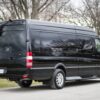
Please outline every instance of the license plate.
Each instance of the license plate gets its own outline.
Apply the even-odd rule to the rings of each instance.
[[[4,69],[0,69],[0,74],[4,74],[5,70]]]

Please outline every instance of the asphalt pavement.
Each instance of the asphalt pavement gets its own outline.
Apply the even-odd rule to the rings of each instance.
[[[27,89],[23,89],[19,87],[13,88],[0,89],[0,100],[100,100],[100,80],[88,80],[90,81],[74,82],[70,82],[66,83],[65,87],[62,89],[58,90],[54,90],[49,88],[45,86],[33,86]]]

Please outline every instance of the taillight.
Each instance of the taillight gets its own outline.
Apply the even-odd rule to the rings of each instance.
[[[31,67],[32,69],[33,62],[32,64],[33,61],[32,52],[27,52],[26,57],[26,67],[30,69]]]

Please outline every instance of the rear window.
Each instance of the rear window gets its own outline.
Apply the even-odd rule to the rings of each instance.
[[[16,55],[21,54],[21,55],[26,53],[23,51],[26,51],[26,35],[25,24],[23,24],[16,22],[18,23],[13,22],[9,22],[9,24],[8,22],[6,26],[5,24],[2,30],[2,35],[0,37],[0,50],[2,53],[6,51],[6,48],[11,48],[11,52],[15,55],[18,54]]]
[[[21,45],[25,42],[26,38],[25,25],[26,24],[17,24],[11,23],[13,24],[10,23],[6,25],[5,25],[2,30],[3,30],[2,33],[2,35],[0,37],[0,45],[4,44],[3,45],[5,44],[3,43],[7,44],[14,43],[12,44],[19,45],[18,43],[22,44]]]

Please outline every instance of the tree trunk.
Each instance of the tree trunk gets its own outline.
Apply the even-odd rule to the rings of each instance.
[[[32,10],[31,15],[31,19],[38,19],[38,13],[39,13],[38,9],[40,4],[39,0],[32,0]]]

